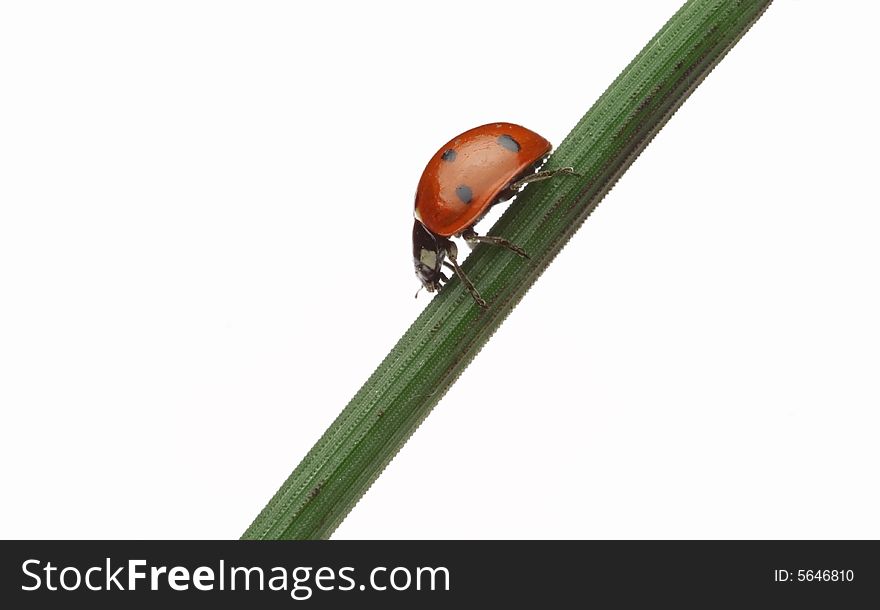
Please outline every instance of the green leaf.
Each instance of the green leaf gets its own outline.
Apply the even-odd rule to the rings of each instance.
[[[770,4],[770,0],[690,0],[661,29],[593,105],[549,159],[547,168],[571,166],[580,174],[528,185],[488,233],[505,237],[524,248],[531,256],[527,261],[502,248],[479,244],[462,266],[490,306],[480,309],[456,277],[434,298],[244,533],[244,539],[303,539],[328,538],[560,250],[643,149],[689,95]]]

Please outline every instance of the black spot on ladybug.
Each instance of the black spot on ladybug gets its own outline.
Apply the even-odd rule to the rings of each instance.
[[[450,162],[454,161],[457,155],[456,151],[452,148],[448,149],[442,154],[441,158],[443,161]]]
[[[463,203],[468,204],[471,202],[473,196],[471,188],[465,185],[461,185],[456,188],[456,194]]]
[[[519,143],[510,136],[505,134],[498,137],[497,141],[499,145],[508,150],[515,153],[519,152],[521,148]]]

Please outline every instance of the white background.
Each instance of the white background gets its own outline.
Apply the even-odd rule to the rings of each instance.
[[[410,262],[411,197],[426,159],[447,139],[472,126],[498,120],[522,123],[557,143],[679,5],[681,1],[571,2],[446,2],[441,3],[5,2],[0,9],[0,483],[0,538],[237,538],[428,301],[411,297],[418,286]],[[337,531],[336,538],[878,538],[880,443],[880,199],[877,184],[876,4],[781,0],[775,3],[649,146]]]

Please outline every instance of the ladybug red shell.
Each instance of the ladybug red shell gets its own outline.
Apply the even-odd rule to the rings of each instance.
[[[425,168],[418,185],[415,201],[415,216],[431,233],[446,237],[457,235],[475,224],[508,186],[525,173],[531,173],[536,163],[542,161],[552,148],[550,142],[538,134],[524,127],[509,123],[493,123],[471,129],[454,138],[436,152]]]
[[[467,131],[452,139],[435,153],[428,163],[419,182],[415,199],[413,238],[413,254],[416,274],[428,292],[439,290],[442,281],[449,280],[441,271],[444,265],[453,269],[480,306],[487,305],[458,264],[456,245],[448,238],[459,235],[472,245],[481,242],[502,246],[528,259],[523,250],[502,237],[477,235],[473,227],[493,204],[512,198],[527,183],[546,179],[562,173],[573,174],[572,168],[568,167],[552,171],[537,171],[544,162],[552,147],[549,141],[527,128],[511,123],[491,123]]]

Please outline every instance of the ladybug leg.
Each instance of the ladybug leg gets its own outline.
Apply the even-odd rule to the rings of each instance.
[[[469,228],[461,233],[461,237],[470,245],[472,246],[478,243],[487,243],[497,245],[508,249],[520,256],[529,260],[528,254],[523,249],[504,238],[496,236],[481,236],[476,233],[473,228]]]
[[[574,171],[573,167],[564,167],[554,170],[549,170],[539,171],[532,174],[528,175],[509,185],[508,190],[514,194],[527,184],[541,181],[553,178],[560,175],[581,175]]]
[[[447,246],[446,253],[451,265],[466,288],[478,305],[482,308],[487,308],[487,303],[480,295],[471,281],[461,268],[457,261],[457,248],[453,242],[449,241]]]

